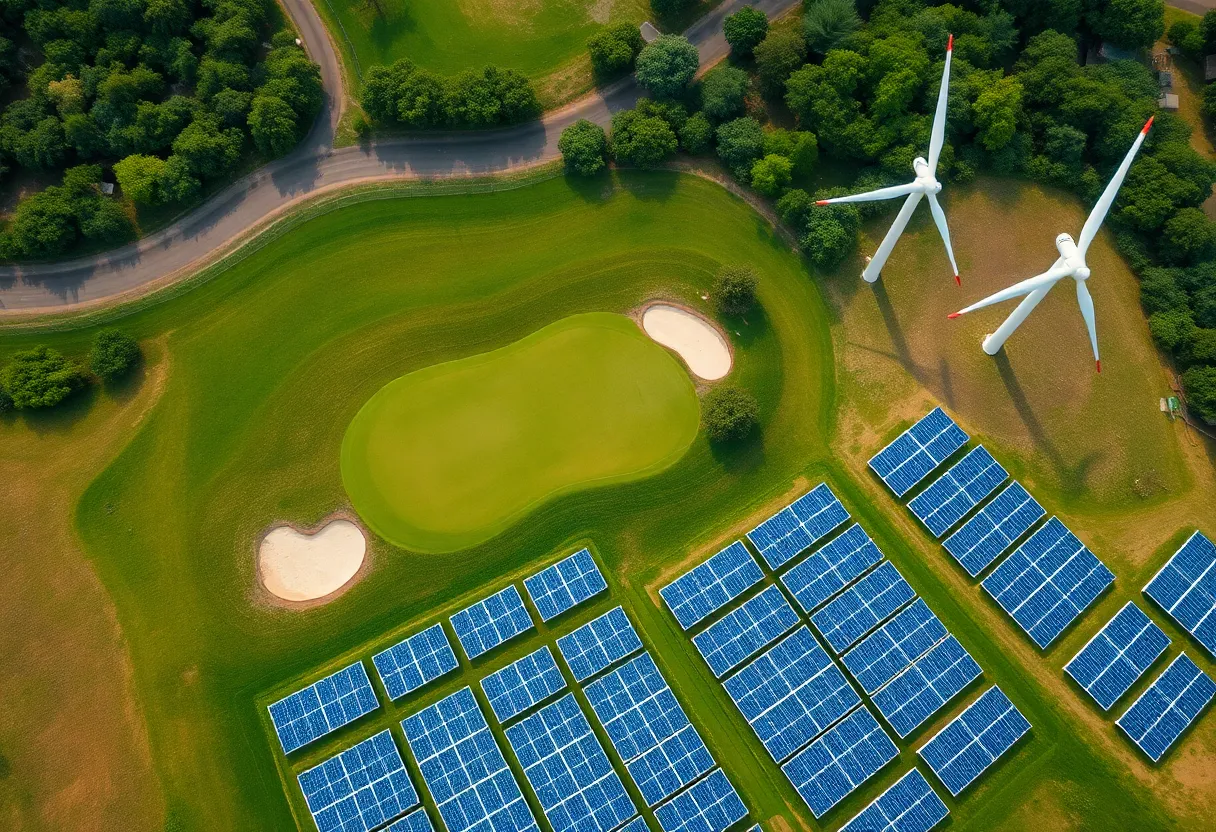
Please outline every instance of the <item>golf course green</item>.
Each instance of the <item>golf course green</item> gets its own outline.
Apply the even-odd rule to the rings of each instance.
[[[494,351],[415,371],[387,384],[360,409],[345,435],[341,454],[343,483],[358,513],[373,530],[397,546],[423,552],[450,552],[491,538],[530,509],[563,493],[640,478],[670,467],[688,448],[698,432],[698,401],[690,377],[672,355],[645,336],[632,320],[619,314],[589,313],[560,320],[513,344]]]

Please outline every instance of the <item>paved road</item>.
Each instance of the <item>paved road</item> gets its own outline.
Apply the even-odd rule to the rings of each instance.
[[[534,122],[503,130],[422,135],[381,140],[362,146],[333,149],[333,138],[343,100],[340,58],[310,0],[283,0],[312,58],[319,63],[326,94],[326,105],[309,135],[295,151],[236,182],[175,223],[146,238],[101,255],[53,264],[0,267],[0,320],[7,316],[93,304],[179,279],[272,214],[323,189],[373,178],[409,178],[482,175],[534,166],[558,158],[557,142],[563,128],[582,117],[607,126],[613,112],[633,106],[639,91],[629,78]],[[724,57],[728,50],[722,31],[723,19],[748,0],[728,0],[688,29],[685,33],[698,48],[703,69]],[[801,0],[751,0],[751,4],[773,17],[795,6]]]
[[[1216,8],[1216,0],[1169,0],[1168,5],[1199,15],[1203,15],[1207,11]]]

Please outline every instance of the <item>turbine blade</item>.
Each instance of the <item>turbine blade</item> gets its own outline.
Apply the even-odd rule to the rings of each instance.
[[[1106,216],[1129,169],[1153,122],[1151,116],[1133,143],[1131,148],[1092,210],[1084,225],[1077,243],[1078,252],[1083,260],[1090,244],[1096,235]]]
[[[1026,295],[1040,288],[1049,288],[1059,280],[1072,274],[1072,268],[1060,265],[1058,260],[1056,265],[1048,271],[1042,274],[1022,281],[996,293],[947,317],[952,318],[1001,302]]]
[[[1076,284],[1077,297],[1082,316],[1086,324],[1098,372],[1101,373],[1101,367],[1097,339],[1096,326],[1093,301],[1085,281],[1077,279]]]
[[[953,270],[956,283],[961,284],[958,269],[953,252],[945,214],[938,201],[936,195],[931,193],[927,195],[933,217],[943,241]]]
[[[932,130],[928,161],[928,165],[935,177],[938,162],[944,142],[948,96],[949,77],[952,53],[953,34],[949,37],[943,73]]]
[[[904,185],[888,187],[865,193],[822,200],[817,201],[817,205],[825,205],[839,203],[847,203],[886,200],[908,195],[917,189],[918,185],[914,182]]]

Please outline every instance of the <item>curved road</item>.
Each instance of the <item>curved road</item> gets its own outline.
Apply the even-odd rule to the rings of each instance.
[[[613,112],[633,106],[639,93],[632,79],[625,79],[533,122],[501,130],[460,133],[439,133],[379,140],[366,145],[333,149],[333,139],[344,99],[341,61],[311,0],[281,0],[296,26],[310,56],[319,64],[327,102],[307,138],[290,154],[243,177],[173,224],[150,236],[104,254],[57,263],[0,267],[0,318],[42,311],[57,311],[127,295],[182,278],[285,207],[326,189],[369,179],[453,177],[492,174],[536,165],[558,158],[557,142],[563,128],[582,117],[607,126]],[[728,0],[684,32],[699,49],[702,69],[725,57],[728,50],[722,31],[723,19],[748,0]],[[751,4],[773,17],[799,4],[802,0],[751,0]]]

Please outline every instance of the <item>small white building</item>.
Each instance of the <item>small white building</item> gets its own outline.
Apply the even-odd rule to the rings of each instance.
[[[1179,108],[1179,98],[1177,94],[1171,93],[1166,93],[1161,96],[1158,101],[1158,107],[1163,110],[1170,111],[1177,111]]]

